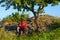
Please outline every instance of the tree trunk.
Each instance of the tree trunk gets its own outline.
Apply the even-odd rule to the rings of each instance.
[[[38,18],[35,12],[33,13],[34,15],[34,19],[35,17],[34,21],[37,29],[36,30],[37,32],[39,27],[37,23],[37,18]]]
[[[38,18],[40,15],[39,15],[41,10],[44,8],[44,4],[43,6],[39,6],[38,11],[38,12],[37,16],[35,12],[33,12],[35,18],[34,22],[35,22],[37,29],[36,27],[36,31],[40,31],[38,30],[39,26],[37,22]],[[42,8],[41,9],[41,7],[42,7]]]

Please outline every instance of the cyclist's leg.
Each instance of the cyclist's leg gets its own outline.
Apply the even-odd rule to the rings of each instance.
[[[17,27],[17,34],[19,37],[20,33],[20,27]]]
[[[24,33],[27,34],[28,32],[28,27],[26,25],[24,28]]]

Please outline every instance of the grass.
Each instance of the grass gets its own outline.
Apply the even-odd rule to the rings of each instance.
[[[39,33],[33,33],[33,34],[29,36],[25,35],[18,37],[17,36],[17,35],[12,32],[5,31],[0,29],[0,40],[60,40],[60,28],[57,28],[57,29],[50,31]]]

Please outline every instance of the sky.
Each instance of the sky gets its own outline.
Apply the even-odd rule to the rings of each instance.
[[[53,6],[53,7],[50,5],[49,5],[46,7],[44,7],[44,11],[45,13],[43,14],[48,14],[54,16],[60,17],[60,2],[59,5]],[[13,7],[9,8],[11,9],[5,10],[5,7],[1,7],[1,4],[0,6],[0,20],[1,20],[5,17],[12,14],[13,13],[17,12],[17,10],[12,8]],[[29,12],[30,17],[32,17],[33,16],[32,12]],[[37,7],[36,5],[35,10]]]

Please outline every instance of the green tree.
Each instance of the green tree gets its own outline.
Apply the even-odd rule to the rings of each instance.
[[[27,20],[29,18],[29,14],[25,14],[23,12],[20,16],[20,20],[22,21],[23,20]]]
[[[20,20],[20,16],[18,12],[14,13],[12,13],[12,19],[11,17],[12,21],[17,22],[21,21]]]
[[[13,6],[14,9],[18,9],[19,12],[23,7],[24,11],[25,9],[30,11],[33,12],[33,13],[35,17],[39,15],[40,11],[46,6],[48,6],[48,4],[50,4],[54,5],[58,4],[59,1],[60,3],[60,0],[1,0],[0,3],[0,4],[5,2],[6,3],[1,6],[6,6],[6,9],[9,9],[11,5],[12,6]],[[34,7],[35,5],[39,6],[39,7],[37,11],[38,12],[34,11]]]
[[[25,13],[19,14],[17,11],[16,13],[12,13],[12,14],[4,18],[3,19],[2,21],[3,23],[7,21],[7,22],[11,23],[16,22],[17,23],[22,20],[27,20],[29,18],[29,14],[23,14]]]
[[[1,6],[6,6],[6,10],[10,8],[12,5],[14,9],[18,9],[18,11],[21,11],[22,7],[24,12],[24,10],[31,11],[34,15],[35,19],[35,23],[38,29],[38,25],[36,21],[40,14],[41,10],[43,10],[44,7],[48,6],[48,4],[57,5],[60,1],[60,0],[1,0],[0,3],[6,3]],[[38,6],[40,7],[37,9],[37,10],[36,12],[34,8],[36,4]]]

